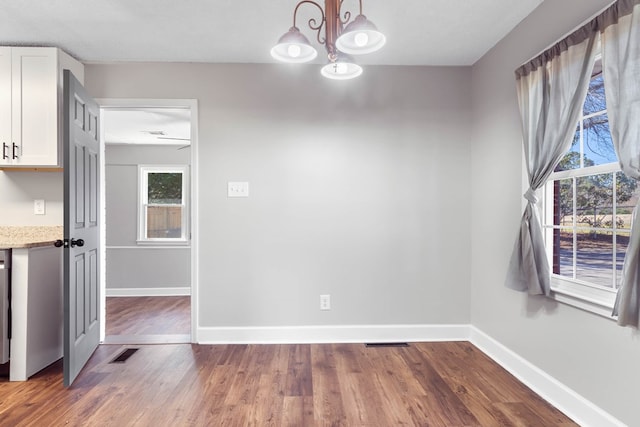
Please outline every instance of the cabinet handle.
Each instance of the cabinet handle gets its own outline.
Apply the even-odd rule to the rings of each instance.
[[[3,141],[3,160],[8,159],[9,157],[7,153],[7,149],[10,147],[5,143]]]
[[[18,159],[18,155],[16,153],[18,146],[14,143],[12,143],[12,158],[15,159],[13,160]]]

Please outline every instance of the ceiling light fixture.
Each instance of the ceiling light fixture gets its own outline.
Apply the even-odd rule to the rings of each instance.
[[[277,44],[271,50],[272,57],[283,62],[296,63],[302,63],[311,61],[317,57],[317,51],[300,31],[296,24],[297,13],[300,6],[306,3],[316,6],[320,11],[321,19],[310,18],[308,22],[309,29],[317,32],[317,41],[326,47],[328,58],[328,64],[321,69],[321,75],[331,79],[349,79],[354,78],[362,74],[362,68],[354,62],[350,55],[366,54],[379,50],[386,42],[385,36],[377,30],[376,26],[362,14],[362,0],[359,0],[359,14],[351,21],[351,12],[347,11],[342,14],[341,7],[344,0],[325,0],[325,8],[313,0],[301,0],[295,7],[293,17],[293,26],[279,39]]]

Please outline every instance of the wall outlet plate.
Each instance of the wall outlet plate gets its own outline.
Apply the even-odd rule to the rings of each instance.
[[[228,197],[249,197],[249,182],[228,182]]]
[[[45,215],[45,200],[41,199],[37,199],[35,200],[34,201],[34,214],[37,215]]]
[[[331,308],[331,302],[330,295],[320,295],[320,310],[330,310]]]

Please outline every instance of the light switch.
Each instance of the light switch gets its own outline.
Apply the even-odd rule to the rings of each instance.
[[[35,200],[34,201],[34,214],[37,215],[45,215],[45,200],[41,199],[37,199]]]
[[[249,182],[228,182],[228,197],[249,197]]]

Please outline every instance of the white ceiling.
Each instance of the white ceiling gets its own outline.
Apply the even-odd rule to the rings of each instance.
[[[271,63],[270,48],[291,25],[295,0],[0,0],[0,45],[40,45],[61,47],[83,62],[148,61],[235,63]],[[363,12],[387,37],[387,44],[381,51],[356,59],[363,64],[426,65],[472,65],[544,0],[363,0]],[[297,25],[313,41],[315,36],[305,25],[310,17],[318,17],[316,9],[307,4],[301,6]],[[345,0],[343,7],[357,13],[358,0]],[[319,55],[319,62],[326,60]]]
[[[293,11],[298,0],[0,0],[0,45],[32,45],[60,47],[83,62],[148,61],[231,63],[273,63],[269,50],[292,24]],[[472,65],[544,0],[363,0],[363,12],[387,37],[387,45],[378,52],[356,58],[357,62],[364,64],[405,65]],[[161,143],[187,145],[190,129],[188,110],[153,109],[145,111],[129,110],[109,110],[104,117],[105,140],[109,143],[157,144]],[[297,22],[298,28],[315,44],[315,34],[305,25],[310,18],[319,18],[318,10],[306,3],[300,9]],[[358,0],[344,0],[343,7],[357,14]],[[323,54],[315,61],[321,63],[327,60]]]
[[[190,119],[191,111],[187,108],[105,108],[102,113],[102,125],[104,132],[104,139],[106,144],[129,144],[178,145],[182,147],[190,145],[191,125]]]

